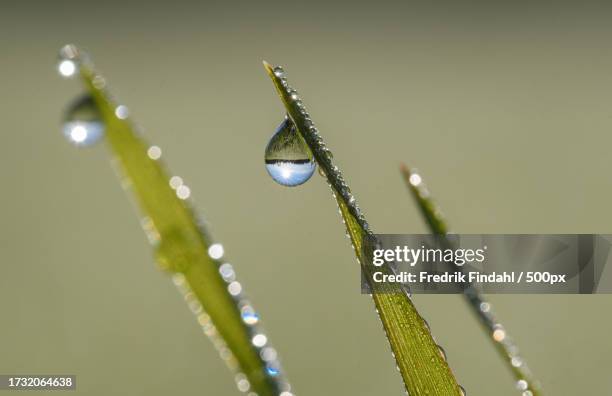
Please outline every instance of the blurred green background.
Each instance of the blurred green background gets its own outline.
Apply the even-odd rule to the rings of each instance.
[[[116,2],[3,2],[0,20],[2,137],[0,210],[2,265],[0,269],[0,373],[72,373],[78,375],[78,395],[237,395],[232,378],[167,277],[156,268],[133,206],[118,184],[104,146],[79,151],[66,142],[59,131],[63,107],[80,90],[77,82],[62,80],[56,73],[56,54],[61,45],[72,41],[89,50],[117,97],[127,105],[150,142],[160,145],[171,170],[184,178],[218,241],[222,242],[263,319],[298,395],[400,395],[403,388],[370,298],[359,293],[359,271],[328,188],[318,175],[300,188],[281,188],[267,176],[263,161],[264,147],[284,113],[260,61],[284,64],[376,232],[397,233],[425,232],[425,227],[397,172],[400,160],[420,169],[455,231],[467,233],[610,233],[612,189],[609,176],[612,120],[612,8],[604,3],[440,2],[384,2],[332,4],[325,2]],[[549,395],[603,395],[612,392],[610,296],[494,296],[491,301]],[[470,395],[515,395],[512,379],[459,296],[415,296],[414,301],[448,355],[450,365]]]

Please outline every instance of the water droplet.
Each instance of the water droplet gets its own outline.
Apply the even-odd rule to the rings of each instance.
[[[273,180],[282,185],[287,186],[296,186],[305,183],[313,175],[316,165],[312,153],[290,119],[286,117],[270,140],[265,151],[265,157],[266,169]]]
[[[98,89],[103,89],[106,85],[106,80],[101,75],[97,75],[93,78],[92,82],[93,86]]]
[[[275,376],[279,374],[279,369],[273,365],[267,365],[266,368],[266,372],[271,376]]]
[[[77,65],[73,60],[67,59],[63,59],[65,60],[61,60],[58,64],[58,70],[59,74],[63,77],[69,78],[75,75],[78,69]]]
[[[249,325],[253,325],[257,323],[259,321],[259,317],[258,315],[251,306],[246,306],[241,309],[241,316],[245,324]]]
[[[120,105],[116,107],[115,112],[116,117],[120,119],[127,119],[129,112],[128,108],[124,105]]]
[[[176,194],[179,199],[184,200],[188,199],[190,197],[191,193],[191,191],[189,187],[183,184],[184,185],[180,185],[176,190]]]
[[[281,78],[283,78],[285,75],[284,69],[282,67],[278,66],[274,68],[273,71],[276,77]]]
[[[492,336],[493,339],[498,342],[502,342],[506,337],[506,332],[500,326],[493,331]]]
[[[224,280],[227,282],[233,282],[236,278],[235,272],[231,264],[229,263],[223,263],[219,268],[219,272]]]
[[[147,151],[147,153],[148,157],[153,160],[158,160],[160,157],[161,159],[162,152],[161,148],[157,146],[153,145],[152,147],[151,145]]]
[[[232,281],[228,286],[228,292],[233,296],[238,296],[242,292],[242,288],[241,284],[237,281]]]
[[[254,346],[258,347],[262,347],[266,345],[267,341],[267,337],[263,334],[257,334],[252,338],[252,342]]]
[[[260,354],[261,358],[266,362],[276,361],[277,357],[277,352],[274,348],[270,347],[266,347],[264,348],[263,348]]]
[[[518,390],[523,391],[527,390],[528,386],[528,382],[523,379],[517,381],[516,386]]]
[[[175,190],[182,185],[183,185],[183,179],[179,176],[172,176],[169,181],[170,187]]]
[[[91,146],[100,140],[104,134],[105,126],[102,121],[100,112],[91,96],[86,94],[79,97],[68,106],[64,120],[62,130],[65,137],[73,144],[80,147]]]
[[[239,390],[239,391],[244,392],[248,391],[250,389],[250,385],[249,381],[245,378],[240,378],[237,382],[237,386]]]
[[[447,356],[445,351],[442,347],[438,345],[438,350],[440,355],[445,361],[447,360]]]
[[[220,243],[215,243],[210,246],[208,250],[208,253],[211,258],[216,260],[221,258],[222,256],[223,258],[224,250],[223,245],[219,244]]]
[[[414,186],[417,186],[421,184],[422,180],[421,176],[420,175],[416,173],[412,173],[409,178],[409,182]]]

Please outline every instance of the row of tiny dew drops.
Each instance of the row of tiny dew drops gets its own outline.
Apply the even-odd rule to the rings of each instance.
[[[323,162],[327,171],[320,169],[320,174],[325,177],[331,188],[333,197],[337,200],[336,191],[340,194],[353,216],[369,238],[375,238],[357,203],[355,198],[345,181],[338,167],[332,163],[333,155],[324,142],[305,107],[296,90],[288,85],[284,69],[277,65],[273,70],[274,75],[279,79],[283,88],[299,111],[308,129],[306,133],[311,136],[313,144],[312,149],[319,154],[318,159]],[[316,166],[311,150],[299,133],[294,123],[287,116],[270,141],[266,150],[266,164],[269,164],[268,159],[273,154],[279,156],[286,164],[293,156],[292,151],[286,148],[300,146],[301,154],[301,164],[308,164],[308,176],[295,185],[301,184],[310,178]],[[274,172],[268,169],[270,176],[280,184],[287,185],[279,175],[283,175],[281,171]],[[277,142],[286,140],[293,143],[283,145],[285,153],[279,153],[278,147],[282,146]],[[436,343],[441,357],[446,361],[447,357],[443,348]],[[411,297],[410,289],[402,284],[402,290],[410,300]],[[339,212],[343,225],[347,226],[346,222],[339,208]],[[459,385],[460,394],[466,396],[466,390]],[[355,249],[348,231],[346,235],[353,247]],[[396,274],[397,269],[390,264],[389,268]],[[431,334],[428,322],[423,319],[426,326]],[[360,259],[357,257],[357,264],[361,265]],[[300,175],[307,172],[295,172]],[[307,157],[311,162],[304,161]]]
[[[294,396],[289,383],[283,376],[277,352],[271,345],[260,323],[259,315],[245,295],[241,283],[236,280],[236,274],[232,265],[224,260],[224,248],[219,242],[209,245],[208,255],[216,263],[220,275],[227,285],[227,290],[234,300],[251,338],[251,343],[258,351],[268,377],[274,385],[279,396]],[[62,131],[67,140],[78,147],[88,147],[101,140],[105,132],[105,126],[100,113],[91,95],[85,93],[69,104],[63,120]],[[237,361],[193,292],[183,274],[175,273],[172,280],[195,316],[203,331],[210,339],[225,363],[235,374],[235,379],[238,389],[250,396],[258,396],[251,389],[251,385],[246,375],[240,371]],[[67,44],[61,49],[58,71],[62,77],[69,78],[79,75],[79,67],[85,60],[76,47]],[[180,176],[172,176],[169,181],[169,185],[176,193],[177,197],[185,202],[191,210],[188,200],[192,193]],[[145,217],[141,222],[149,241],[153,244],[159,243],[160,238],[150,218]],[[153,161],[160,161],[163,152],[159,146],[152,145],[147,150],[147,156]],[[129,113],[126,106],[118,105],[115,109],[115,116],[119,119],[126,120]],[[95,88],[102,90],[107,86],[102,76],[96,75],[93,80]],[[202,222],[198,219],[201,232],[205,233]]]
[[[537,389],[541,386],[536,382],[531,384],[526,380],[532,378],[532,373],[524,359],[520,356],[519,349],[502,325],[495,317],[491,304],[483,299],[482,295],[478,291],[472,284],[468,284],[464,292],[469,301],[470,306],[475,310],[479,318],[484,324],[489,332],[492,340],[501,347],[510,363],[513,368],[517,370],[519,377],[515,384],[516,389],[521,392],[521,396],[533,396],[533,392],[528,388],[531,386]],[[408,181],[415,189],[420,198],[425,200],[430,199],[430,193],[421,176],[416,169],[410,169],[410,174]],[[437,204],[433,209],[437,218],[444,218]]]

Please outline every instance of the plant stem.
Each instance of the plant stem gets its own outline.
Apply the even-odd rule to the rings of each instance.
[[[513,374],[516,381],[516,386],[523,396],[541,396],[540,384],[534,377],[525,360],[520,356],[518,347],[513,341],[507,331],[495,317],[490,303],[485,300],[480,292],[470,283],[466,283],[463,293],[470,308],[476,316],[498,352]],[[409,169],[405,164],[401,164],[400,169],[403,177],[432,233],[444,236],[448,234],[448,227],[440,211],[432,199],[421,175],[415,170]],[[451,244],[450,240],[445,238],[446,244]]]
[[[383,293],[373,293],[372,297],[385,331],[407,391],[411,396],[462,396],[464,392],[457,382],[446,360],[434,340],[426,323],[416,310],[408,294],[399,286],[393,284]],[[322,174],[326,179],[336,200],[358,261],[363,271],[367,271],[362,251],[366,239],[374,237],[355,199],[337,166],[333,164],[331,152],[325,145],[296,91],[287,84],[284,70],[279,67],[273,67],[264,61],[264,66],[272,81],[288,115],[311,150]],[[371,277],[366,277],[371,283]]]
[[[161,148],[147,145],[127,115],[127,109],[123,106],[118,106],[106,88],[106,80],[96,71],[92,62],[73,45],[67,45],[61,51],[62,62],[73,62],[78,71],[86,89],[92,97],[101,114],[105,127],[106,140],[122,174],[122,184],[132,189],[144,216],[142,225],[154,248],[159,266],[173,275],[173,279],[205,333],[210,337],[224,362],[234,371],[238,388],[243,392],[250,390],[260,396],[291,396],[288,384],[281,373],[277,357],[267,358],[264,348],[276,355],[258,324],[259,318],[252,315],[245,319],[244,310],[253,308],[246,298],[231,266],[223,260],[223,248],[219,243],[213,244],[211,238],[195,214],[188,200],[191,191],[184,185],[171,187],[170,178],[161,160]]]

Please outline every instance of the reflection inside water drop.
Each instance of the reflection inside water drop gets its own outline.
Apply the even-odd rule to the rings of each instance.
[[[68,106],[63,122],[62,131],[66,139],[76,146],[82,147],[91,146],[100,140],[104,134],[105,126],[101,119],[101,115],[91,96],[86,94],[79,97]]]
[[[287,116],[271,138],[265,150],[265,159],[266,169],[273,180],[282,185],[287,186],[296,186],[305,183],[313,175],[316,165],[312,153],[307,145],[296,129],[292,121]]]

